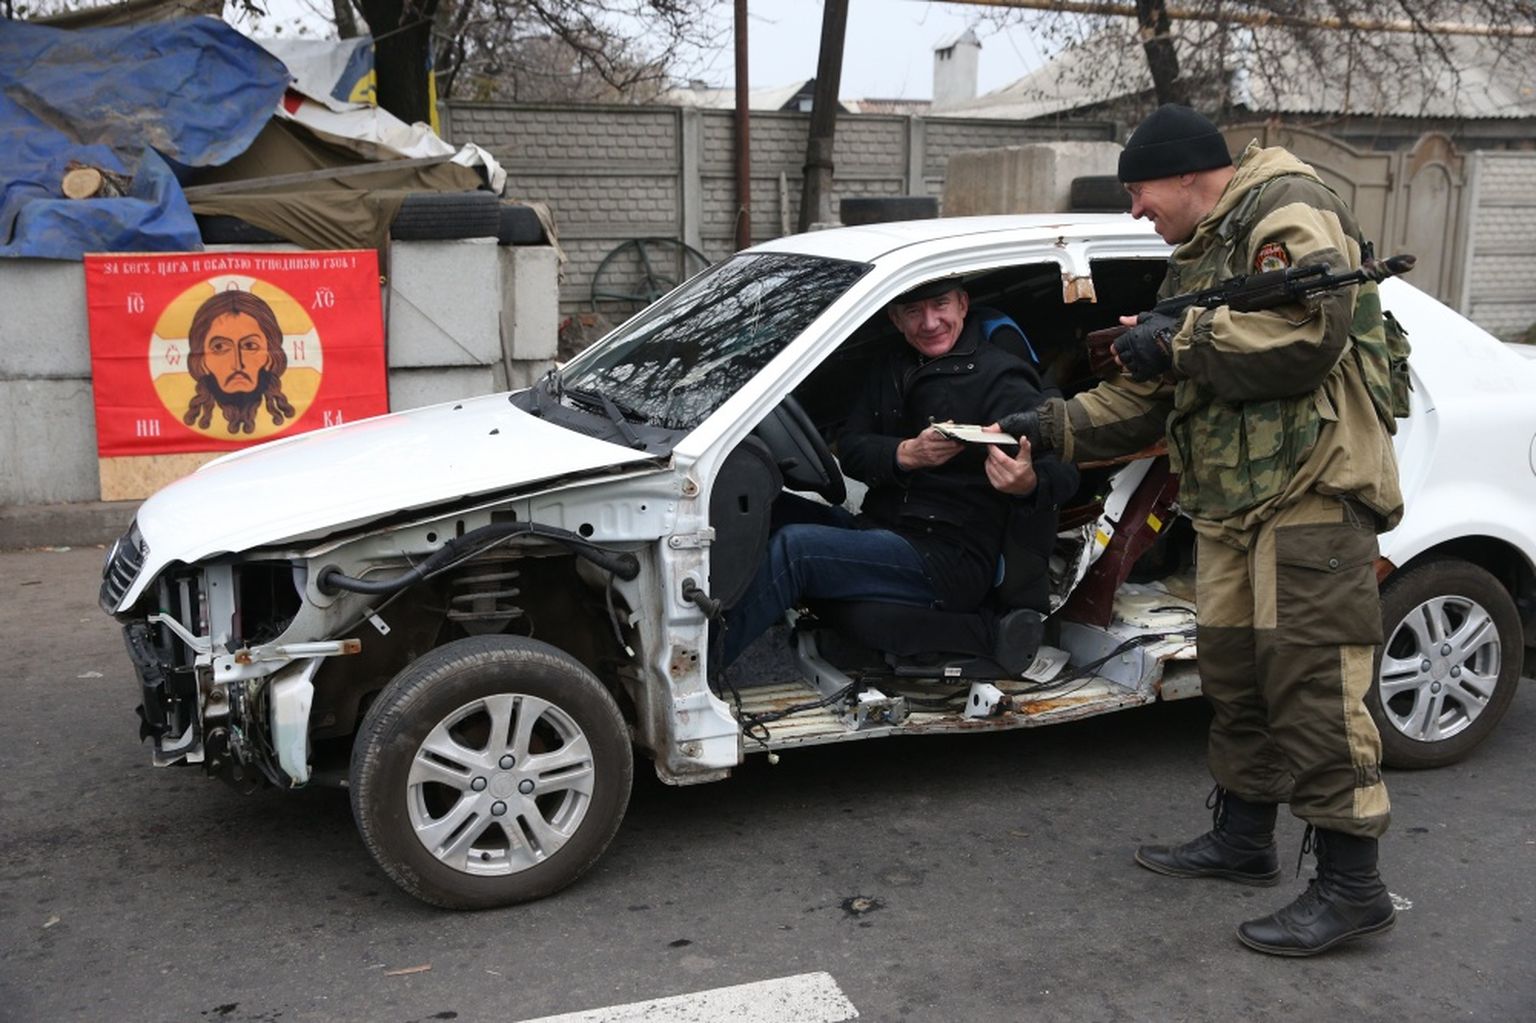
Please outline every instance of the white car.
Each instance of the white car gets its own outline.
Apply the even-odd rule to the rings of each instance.
[[[747,755],[878,736],[1031,727],[1196,694],[1188,524],[1176,515],[1176,483],[1156,456],[1086,471],[1080,499],[1063,512],[1038,656],[1023,677],[1010,677],[981,651],[938,648],[916,657],[891,657],[828,625],[837,617],[793,613],[794,677],[753,678],[750,656],[725,676],[711,668],[711,617],[738,597],[765,550],[768,507],[783,487],[848,501],[844,479],[822,435],[841,418],[851,383],[882,346],[901,343],[881,311],[894,296],[930,278],[964,274],[973,301],[1011,312],[1067,393],[1089,385],[1082,334],[1150,305],[1169,249],[1148,227],[1121,214],[935,220],[816,232],[757,246],[699,274],[531,389],[404,412],[278,441],[219,459],[149,499],[106,561],[101,605],[122,622],[144,700],[139,712],[157,764],[194,764],[243,786],[347,784],[364,842],[385,871],[411,894],[441,907],[478,908],[540,897],[570,882],[594,861],[617,831],[629,794],[635,746],[670,784],[723,780]],[[1392,764],[1423,767],[1461,758],[1493,730],[1519,679],[1536,598],[1536,366],[1404,282],[1392,280],[1382,295],[1412,336],[1413,410],[1397,434],[1408,513],[1382,544],[1382,599],[1387,641],[1372,705]]]

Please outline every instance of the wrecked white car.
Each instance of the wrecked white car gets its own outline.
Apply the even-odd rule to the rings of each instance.
[[[107,559],[100,603],[122,623],[142,694],[141,727],[158,765],[193,764],[243,786],[346,785],[366,847],[403,890],[440,907],[488,907],[539,897],[570,882],[595,861],[620,827],[637,747],[671,784],[723,780],[747,755],[876,736],[1031,727],[1196,694],[1189,524],[1177,516],[1176,483],[1161,456],[1087,469],[1078,498],[1062,513],[1039,652],[1023,677],[1009,677],[983,655],[939,648],[914,657],[886,654],[811,613],[793,616],[794,678],[752,679],[750,655],[726,677],[711,669],[711,618],[740,595],[765,550],[768,508],[782,488],[849,501],[828,436],[844,414],[849,387],[883,345],[897,343],[882,306],[924,280],[964,274],[973,301],[1009,312],[1026,330],[1054,384],[1069,393],[1091,385],[1082,337],[1152,303],[1168,249],[1147,227],[1121,215],[939,220],[811,233],[755,247],[703,272],[530,389],[405,412],[271,443],[217,460],[148,500]],[[1408,514],[1382,542],[1382,598],[1387,640],[1372,703],[1391,764],[1426,767],[1462,757],[1492,731],[1517,685],[1536,603],[1536,367],[1407,284],[1387,281],[1383,299],[1413,335],[1414,410],[1397,435]]]

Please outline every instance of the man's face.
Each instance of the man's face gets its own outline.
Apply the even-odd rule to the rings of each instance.
[[[910,345],[926,358],[935,358],[948,353],[959,338],[968,309],[968,295],[958,287],[948,292],[928,299],[893,304],[888,315]]]
[[[1131,213],[1133,217],[1150,219],[1157,233],[1169,244],[1179,244],[1188,240],[1209,209],[1201,209],[1200,191],[1194,187],[1196,175],[1185,174],[1175,176],[1125,184],[1132,201]]]
[[[258,385],[259,373],[271,363],[266,339],[255,319],[245,313],[233,313],[218,317],[212,323],[204,347],[204,365],[219,389],[226,393],[237,394],[254,392]]]

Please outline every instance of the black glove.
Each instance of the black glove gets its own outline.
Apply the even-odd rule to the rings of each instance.
[[[1114,341],[1112,347],[1131,379],[1138,382],[1150,380],[1172,368],[1171,340],[1179,325],[1179,320],[1159,313],[1149,312],[1140,315],[1138,323]]]
[[[1004,432],[1020,439],[1027,439],[1035,456],[1043,455],[1051,449],[1042,436],[1041,425],[1038,412],[1033,410],[1005,415],[999,419],[998,426]]]

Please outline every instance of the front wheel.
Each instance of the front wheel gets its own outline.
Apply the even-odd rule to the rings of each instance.
[[[541,898],[571,883],[596,861],[619,829],[632,786],[632,758],[626,726],[614,699],[586,667],[555,647],[530,639],[498,635],[464,638],[434,650],[407,667],[385,687],[366,714],[351,757],[351,803],[363,841],[376,861],[402,889],[428,903],[450,909],[483,909]]]
[[[1392,768],[1423,768],[1443,766],[1464,758],[1493,731],[1512,699],[1522,666],[1523,642],[1519,613],[1509,593],[1489,572],[1469,562],[1449,559],[1426,562],[1391,576],[1381,590],[1385,644],[1380,652],[1376,679],[1367,698],[1367,706],[1381,733],[1384,763]]]

